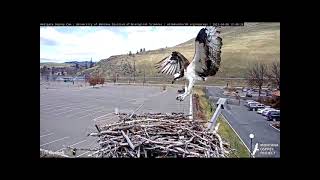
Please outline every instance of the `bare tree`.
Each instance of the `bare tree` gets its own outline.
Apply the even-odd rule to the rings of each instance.
[[[100,85],[101,83],[102,87],[105,82],[105,78],[101,77],[99,79],[100,81]]]
[[[116,74],[113,74],[113,81],[115,85],[117,79]]]
[[[266,81],[267,75],[267,66],[265,64],[257,63],[250,66],[249,67],[247,73],[247,78],[249,86],[255,86],[259,88],[259,98],[260,96],[262,87]]]
[[[97,78],[95,77],[91,77],[90,76],[89,81],[90,86],[94,86],[93,87],[97,84],[98,84]]]
[[[268,76],[269,81],[274,85],[280,90],[280,62],[273,62],[270,66],[269,72],[267,76]]]
[[[91,57],[90,66],[88,67],[92,68],[94,64],[93,65],[92,59]]]

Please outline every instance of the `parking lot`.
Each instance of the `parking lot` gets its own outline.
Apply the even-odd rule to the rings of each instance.
[[[226,118],[233,128],[241,138],[250,150],[250,141],[249,134],[254,133],[253,146],[257,143],[259,144],[258,148],[260,149],[255,156],[258,157],[280,157],[280,133],[281,132],[270,126],[271,121],[267,121],[265,117],[259,114],[255,111],[248,111],[247,107],[243,106],[245,102],[241,100],[240,105],[234,105],[228,104],[225,109],[222,110],[222,115]],[[228,98],[227,96],[223,95],[223,90],[217,87],[208,87],[209,96]]]
[[[104,85],[103,87],[93,88],[89,86],[83,86],[81,88],[79,83],[67,83],[61,82],[59,83],[43,83],[40,87],[40,148],[55,151],[64,151],[67,146],[78,148],[93,148],[97,145],[95,137],[88,137],[87,134],[91,132],[96,132],[95,124],[102,124],[114,122],[118,120],[116,115],[114,115],[115,108],[118,108],[120,112],[131,112],[141,106],[137,113],[150,112],[161,112],[165,113],[178,112],[188,113],[189,109],[189,99],[187,98],[182,103],[175,100],[177,93],[177,88],[168,88],[164,92],[161,87],[117,85]],[[90,151],[86,150],[76,151],[76,157],[85,157],[89,155]]]

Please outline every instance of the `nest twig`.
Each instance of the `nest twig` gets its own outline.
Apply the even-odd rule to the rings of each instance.
[[[114,158],[118,157],[139,158],[152,158],[189,157],[200,157],[204,158],[217,157],[227,157],[228,153],[228,144],[222,141],[221,137],[214,131],[212,132],[207,130],[203,125],[207,121],[195,120],[188,120],[188,116],[181,113],[161,114],[163,113],[148,113],[140,115],[135,114],[128,119],[128,114],[119,113],[120,121],[116,123],[104,125],[98,128],[100,131],[96,133],[91,133],[90,135],[99,137],[98,141],[100,146],[97,150],[92,153],[91,156],[96,157],[105,157]]]

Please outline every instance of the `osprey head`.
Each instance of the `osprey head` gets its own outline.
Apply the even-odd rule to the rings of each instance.
[[[171,55],[171,56],[170,60],[178,60],[178,53],[179,52],[173,51]]]

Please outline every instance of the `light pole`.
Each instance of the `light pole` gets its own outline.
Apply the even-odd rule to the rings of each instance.
[[[252,139],[254,138],[254,134],[251,133],[249,136],[250,140],[250,157],[252,157]]]

